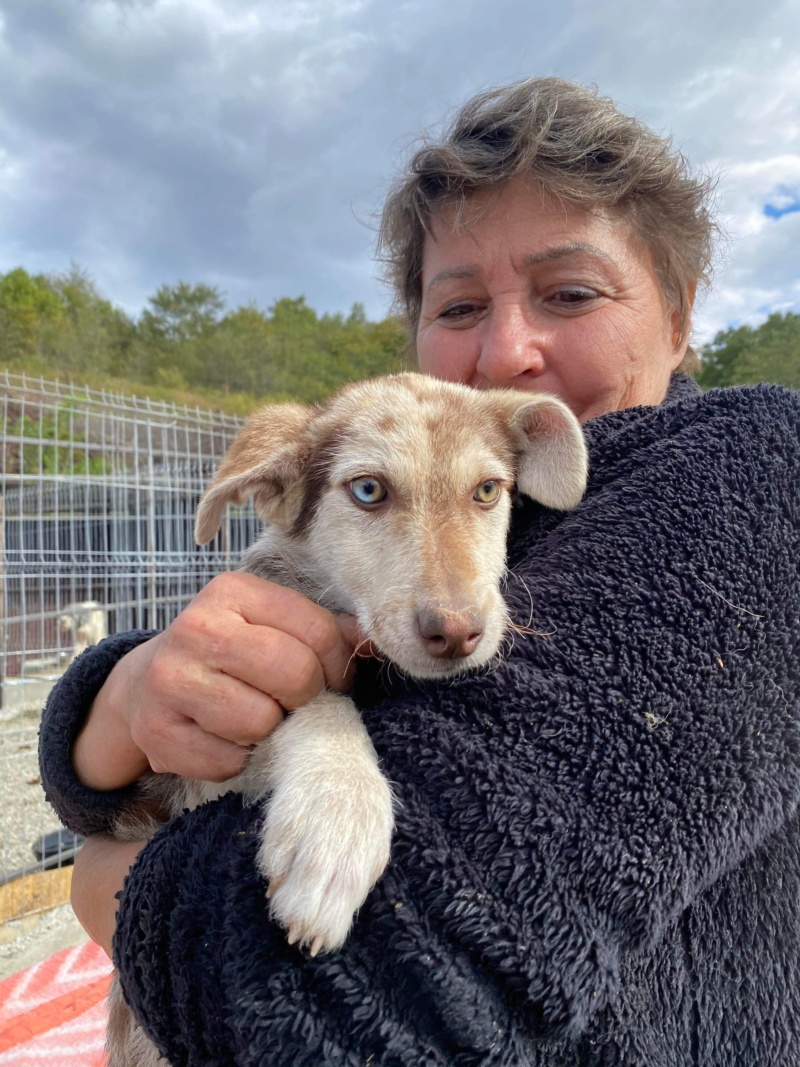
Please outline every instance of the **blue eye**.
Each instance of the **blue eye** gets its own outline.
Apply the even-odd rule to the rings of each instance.
[[[382,502],[387,496],[386,488],[374,477],[366,476],[355,479],[349,483],[349,490],[356,503],[367,506],[373,506]]]

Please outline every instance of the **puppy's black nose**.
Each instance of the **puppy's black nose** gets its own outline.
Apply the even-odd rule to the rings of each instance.
[[[436,658],[454,659],[467,657],[475,651],[483,635],[483,621],[478,612],[473,610],[457,611],[423,608],[418,614],[418,626],[426,652]]]

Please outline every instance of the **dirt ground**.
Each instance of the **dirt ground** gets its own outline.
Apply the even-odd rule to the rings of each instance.
[[[77,921],[70,907],[67,903],[45,913],[11,921],[0,926],[0,980],[27,968],[64,948],[87,941],[87,936]]]

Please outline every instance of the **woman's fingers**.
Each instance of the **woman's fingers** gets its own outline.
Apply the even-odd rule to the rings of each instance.
[[[239,773],[245,765],[252,746],[265,738],[282,720],[285,710],[272,698],[237,679],[212,673],[211,681],[201,682],[200,677],[191,702],[190,715],[177,690],[162,699],[155,696],[147,700],[148,710],[133,718],[130,727],[132,739],[146,755],[150,769],[156,772],[167,772],[210,781],[223,781]]]
[[[127,785],[149,769],[220,782],[242,771],[250,748],[269,734],[280,722],[284,712],[306,705],[326,687],[343,690],[350,685],[354,668],[353,649],[338,619],[300,594],[245,573],[233,572],[214,578],[166,630],[130,652],[116,666],[98,695],[73,752],[74,766],[84,784],[100,790]]]
[[[293,709],[309,702],[325,688],[326,680],[324,669],[313,649],[285,631],[276,628],[247,623],[232,611],[209,616],[208,607],[187,609],[159,639],[149,669],[148,683],[154,691],[171,695],[175,701],[190,707],[200,688],[211,698],[218,698],[225,693],[227,679],[234,679],[251,687],[255,693],[266,694],[283,707]]]
[[[277,694],[270,688],[264,689],[286,706],[301,706],[293,685],[320,687],[302,694],[305,702],[325,687],[342,691],[352,682],[352,647],[345,638],[335,616],[297,592],[242,572],[231,572],[213,579],[179,618],[188,629],[193,640],[207,636],[214,652],[231,667],[230,673],[260,688],[273,685],[273,676],[264,671],[264,655],[282,693]],[[301,649],[307,649],[322,671],[322,678],[309,678],[310,657],[303,663],[292,662],[282,667],[281,661],[283,654],[297,657]],[[250,626],[247,642],[242,642],[243,626]],[[293,683],[293,670],[301,669],[301,679]],[[283,638],[294,638],[299,648],[294,649]],[[228,625],[220,626],[223,616]]]

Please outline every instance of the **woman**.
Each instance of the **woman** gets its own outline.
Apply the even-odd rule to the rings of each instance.
[[[342,952],[306,959],[270,924],[253,863],[257,814],[231,795],[170,824],[139,856],[122,895],[115,947],[126,995],[172,1064],[481,1064],[780,1067],[796,1063],[800,1005],[798,798],[800,794],[798,662],[800,400],[774,386],[704,394],[679,371],[690,365],[689,328],[696,285],[705,279],[712,230],[703,188],[663,141],[587,89],[542,78],[483,95],[466,104],[441,142],[421,149],[387,201],[381,246],[411,323],[421,370],[481,388],[503,386],[558,393],[584,422],[591,455],[590,486],[583,504],[568,516],[520,505],[509,542],[509,605],[542,633],[517,641],[496,673],[384,693],[360,671],[356,698],[400,805],[391,866],[368,899]],[[104,831],[147,767],[221,780],[239,770],[250,745],[324,684],[345,688],[353,631],[300,598],[240,574],[217,578],[164,634],[115,637],[74,665],[50,701],[42,732],[43,778],[62,818],[82,832]],[[75,872],[75,905],[95,938],[108,946],[115,921],[111,901],[137,849],[97,840],[89,844]]]

